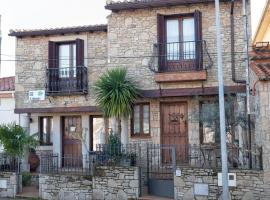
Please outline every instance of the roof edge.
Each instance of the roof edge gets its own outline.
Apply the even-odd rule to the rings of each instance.
[[[215,1],[213,0],[152,0],[148,1],[138,0],[132,0],[134,1],[115,2],[113,2],[106,4],[105,9],[115,12],[122,10],[128,10],[139,9],[148,8],[163,7],[167,7],[181,5],[193,4],[202,3],[211,3]],[[220,0],[224,2],[231,0]]]
[[[92,25],[86,26],[68,27],[61,28],[47,29],[42,29],[24,30],[10,30],[9,36],[22,37],[28,37],[41,36],[58,35],[74,33],[89,32],[99,32],[97,31],[107,32],[107,24],[103,24],[99,25]]]

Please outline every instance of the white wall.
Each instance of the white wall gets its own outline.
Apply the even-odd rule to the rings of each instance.
[[[18,124],[19,124],[19,115],[14,113],[15,105],[15,99],[13,98],[0,98],[0,124],[15,122]]]

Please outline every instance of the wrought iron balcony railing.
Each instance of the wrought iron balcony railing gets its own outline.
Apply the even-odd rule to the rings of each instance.
[[[185,42],[180,42],[160,43],[154,44],[153,55],[149,63],[150,69],[155,72],[168,72],[189,71],[197,71],[202,70],[208,68],[212,65],[212,61],[210,56],[207,50],[205,41],[183,41]]]
[[[47,84],[46,91],[48,95],[54,95],[75,94],[87,94],[88,92],[88,78],[87,67],[84,67],[78,66],[76,67],[71,67],[61,68],[63,67],[55,68],[48,68],[47,71]]]

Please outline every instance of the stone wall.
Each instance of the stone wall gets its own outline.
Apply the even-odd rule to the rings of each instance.
[[[139,196],[139,169],[136,167],[98,167],[95,171],[93,176],[65,175],[46,175],[44,174],[40,175],[39,184],[40,187],[39,192],[41,199],[56,200],[79,200],[94,199],[101,200],[99,199],[118,200],[137,199]]]
[[[107,55],[107,33],[103,32],[96,32],[92,33],[82,33],[73,35],[69,34],[61,36],[55,35],[47,37],[43,36],[32,38],[34,37],[17,38],[16,49],[16,58],[30,60],[16,63],[15,93],[16,107],[17,108],[63,107],[65,106],[69,107],[88,106],[94,105],[93,85],[101,74],[107,70],[106,65],[107,61],[105,58]],[[28,94],[29,90],[45,90],[46,82],[46,70],[48,66],[48,42],[51,41],[58,41],[57,42],[74,40],[78,38],[83,39],[84,41],[84,48],[85,56],[84,64],[88,69],[88,82],[89,88],[88,95],[72,96],[60,96],[47,98],[43,101],[29,101]]]
[[[22,187],[21,182],[21,176],[15,173],[4,172],[0,172],[0,182],[4,184],[2,185],[1,183],[0,188],[0,198],[8,197],[13,198],[15,197],[17,193],[21,190]]]
[[[196,9],[202,12],[202,39],[206,41],[209,53],[212,59],[214,64],[211,68],[207,70],[207,81],[172,83],[161,84],[161,89],[170,88],[188,88],[213,86],[217,86],[216,48],[215,25],[215,9],[213,1],[212,3],[191,4],[187,5],[146,9],[139,9],[132,11],[127,10],[125,11],[113,12],[108,18],[108,53],[110,61],[107,66],[114,67],[121,65],[127,67],[131,76],[135,77],[142,89],[159,89],[159,85],[154,81],[154,73],[150,71],[148,67],[151,56],[153,56],[153,47],[156,42],[157,44],[157,14],[168,15],[188,13],[193,13]],[[231,60],[231,39],[230,18],[231,6],[230,2],[225,3],[221,2],[221,16],[223,52],[223,59],[224,79],[225,85],[237,85],[232,81]],[[235,1],[235,6],[234,10],[235,16],[235,44],[236,78],[239,79],[244,79],[243,74],[245,74],[243,58],[244,44],[244,38],[242,12],[242,5],[240,1]],[[205,58],[203,62],[208,62]]]
[[[220,197],[222,194],[222,187],[218,187],[218,178],[217,171],[210,169],[200,169],[185,168],[181,169],[182,173],[181,177],[175,177],[174,179],[175,195],[175,199],[179,200],[186,199],[200,199],[211,200],[221,199]],[[236,173],[236,187],[230,187],[230,191],[231,199],[251,200],[268,199],[270,198],[265,192],[264,175],[263,171],[247,170],[231,170],[230,173]],[[193,191],[194,193],[194,183],[204,184],[208,184],[208,192],[209,192],[208,196],[194,196]]]

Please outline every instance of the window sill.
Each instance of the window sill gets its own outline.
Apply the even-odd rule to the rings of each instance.
[[[151,138],[151,137],[150,133],[149,135],[131,135],[131,139],[147,139]]]
[[[155,77],[155,81],[159,83],[166,82],[176,82],[193,81],[203,81],[207,80],[207,74],[206,70],[202,70],[200,71],[196,71],[178,72],[168,72],[155,74],[154,79]]]

